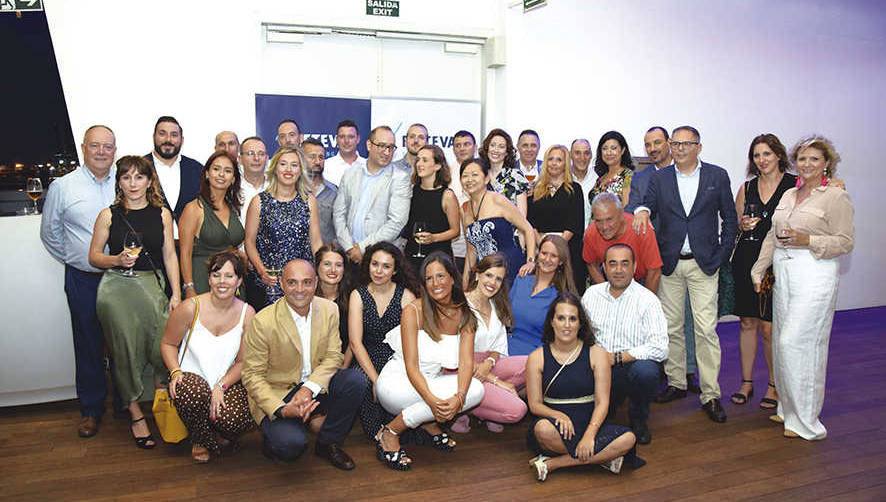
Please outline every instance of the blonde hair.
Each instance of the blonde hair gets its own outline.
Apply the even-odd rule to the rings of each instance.
[[[298,148],[294,149],[290,148],[282,147],[275,153],[270,162],[270,165],[266,173],[269,181],[267,191],[271,196],[276,197],[278,185],[277,172],[277,167],[280,159],[284,154],[294,153],[298,155],[300,173],[296,183],[297,194],[306,202],[310,193],[312,192],[311,183],[307,176],[307,163],[304,153]]]
[[[537,201],[548,196],[552,196],[549,192],[548,188],[551,178],[547,167],[549,154],[555,150],[560,150],[564,156],[563,187],[567,193],[571,195],[573,191],[571,176],[571,164],[568,149],[563,145],[557,144],[551,146],[546,150],[538,178],[535,182],[535,186],[533,192],[533,201]]]
[[[829,162],[824,171],[824,176],[832,178],[835,174],[837,164],[841,161],[841,157],[836,151],[831,141],[822,135],[814,134],[809,136],[802,138],[792,147],[789,159],[792,165],[796,168],[797,159],[800,151],[809,148],[814,148],[823,152],[825,159]]]

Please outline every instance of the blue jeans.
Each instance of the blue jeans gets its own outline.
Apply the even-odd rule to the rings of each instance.
[[[105,411],[104,402],[106,390],[105,370],[103,356],[103,347],[104,341],[103,332],[96,313],[96,302],[98,286],[102,277],[101,273],[85,272],[66,264],[65,269],[65,291],[71,318],[76,373],[75,378],[76,390],[80,405],[81,415],[85,417],[101,417]]]
[[[637,360],[625,364],[621,367],[612,366],[612,377],[609,416],[613,416],[626,398],[630,398],[630,403],[628,411],[631,423],[646,422],[649,415],[649,403],[654,397],[659,388],[660,377],[662,370],[662,364],[651,360]]]

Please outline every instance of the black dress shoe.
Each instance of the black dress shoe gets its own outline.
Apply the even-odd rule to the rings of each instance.
[[[686,375],[687,381],[687,391],[697,394],[701,394],[701,390],[695,375],[694,373],[689,373]]]
[[[651,443],[652,436],[647,424],[644,420],[641,422],[631,423],[631,428],[636,436],[638,444],[642,444],[645,445]]]
[[[655,403],[665,403],[670,402],[676,399],[685,398],[687,394],[687,391],[669,385],[666,389],[659,394],[655,399]]]
[[[334,466],[343,470],[350,470],[354,469],[355,465],[353,461],[349,455],[341,449],[337,443],[333,443],[326,445],[319,443],[317,443],[315,447],[315,454],[320,457],[326,459]]]
[[[721,404],[719,399],[714,398],[701,406],[713,422],[722,423],[726,422],[727,418],[725,411]]]

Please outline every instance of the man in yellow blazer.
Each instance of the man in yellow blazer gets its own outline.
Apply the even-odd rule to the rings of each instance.
[[[306,425],[318,431],[315,452],[340,469],[349,470],[354,468],[354,462],[340,447],[349,432],[367,387],[366,377],[358,371],[340,368],[343,358],[339,333],[339,310],[333,302],[314,296],[317,278],[313,265],[298,258],[285,265],[281,279],[284,296],[258,313],[244,335],[244,356],[242,380],[248,394],[251,413],[265,435],[264,452],[270,457],[288,461],[297,459],[307,447]]]

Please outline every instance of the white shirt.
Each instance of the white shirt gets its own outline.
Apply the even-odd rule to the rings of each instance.
[[[174,163],[170,166],[164,163],[164,160],[157,156],[156,152],[152,152],[154,166],[162,189],[171,209],[174,210],[178,200],[180,192],[181,178],[181,154],[177,155]],[[178,224],[173,225],[174,239],[178,239]]]
[[[667,322],[659,300],[656,295],[633,280],[617,299],[610,295],[610,282],[603,282],[589,287],[584,294],[581,302],[588,317],[597,343],[608,352],[612,353],[626,351],[636,359],[663,362],[669,355],[668,343]]]
[[[506,329],[502,324],[497,314],[493,301],[490,298],[489,303],[491,308],[489,325],[486,324],[476,307],[468,301],[468,303],[478,322],[477,329],[475,333],[474,348],[474,352],[497,352],[503,357],[508,356],[507,335]]]
[[[311,361],[311,324],[312,310],[310,306],[307,316],[303,317],[296,312],[288,303],[285,303],[297,328],[301,343],[301,352],[303,360],[302,377],[301,381],[304,387],[308,388],[312,391],[313,397],[316,397],[322,388],[317,384],[308,380],[309,377],[312,372]]]
[[[365,166],[366,159],[359,156],[358,153],[356,160],[351,164],[347,163],[342,157],[340,152],[332,157],[327,158],[324,163],[324,168],[323,173],[324,179],[338,186],[345,171],[350,167],[354,165],[361,165]]]
[[[677,185],[681,201],[686,215],[688,216],[691,211],[698,189],[700,177],[701,164],[699,160],[696,167],[690,174],[686,175],[682,174],[680,170],[675,166],[676,177]],[[688,231],[681,249],[681,254],[688,254],[692,252],[689,242]]]
[[[582,190],[584,201],[584,228],[586,229],[590,222],[592,215],[591,203],[592,201],[589,195],[590,190],[593,188],[596,181],[595,173],[590,165],[583,180],[578,180],[573,171],[572,180],[580,184]]]
[[[245,229],[246,223],[246,214],[251,200],[259,193],[267,189],[270,180],[265,175],[263,183],[260,188],[257,188],[247,181],[243,173],[242,166],[241,169],[241,195],[243,203],[240,215],[241,223]]]

